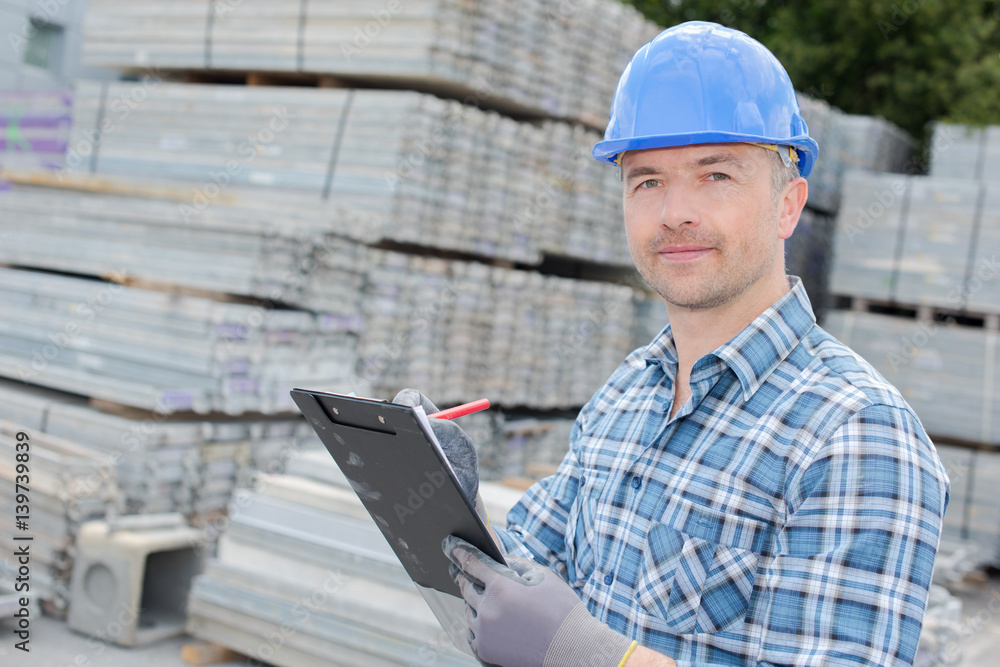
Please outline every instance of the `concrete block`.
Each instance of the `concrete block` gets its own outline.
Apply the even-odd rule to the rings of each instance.
[[[72,629],[124,646],[140,645],[183,633],[186,617],[186,604],[192,578],[200,571],[202,563],[201,532],[186,525],[180,514],[122,517],[114,522],[95,521],[82,524],[77,539],[77,555],[71,578],[71,601],[67,622]]]

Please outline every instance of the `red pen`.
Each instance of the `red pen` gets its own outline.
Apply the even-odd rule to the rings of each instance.
[[[450,408],[428,415],[428,417],[442,419],[453,419],[487,409],[491,406],[488,399],[484,398],[475,401]]]

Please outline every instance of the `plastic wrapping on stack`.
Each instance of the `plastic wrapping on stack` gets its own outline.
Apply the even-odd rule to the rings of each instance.
[[[475,665],[475,660],[455,649],[342,474],[325,451],[315,450],[290,458],[288,466],[289,475],[261,475],[256,490],[242,490],[234,497],[226,530],[219,539],[217,558],[195,579],[189,600],[188,631],[194,636],[231,647],[249,656],[280,667],[339,664],[344,665],[396,665],[417,661],[445,665]],[[520,494],[485,483],[480,488],[490,516],[503,517]]]
[[[996,445],[1000,445],[1000,421],[994,417],[1000,413],[1000,392],[996,386],[1000,373],[1000,335],[988,329],[942,324],[869,313],[846,311],[829,311],[823,327],[875,367],[887,380],[898,388],[905,399],[912,407],[930,435]]]
[[[467,262],[412,256],[386,251],[373,251],[373,264],[364,300],[365,330],[360,339],[361,378],[372,382],[375,394],[390,396],[405,386],[418,387],[439,404],[457,403],[485,395],[497,404],[551,408],[581,405],[628,353],[631,340],[634,290],[622,285],[567,279]]]
[[[67,91],[19,91],[5,90],[0,92],[0,167],[20,169],[28,168],[56,169],[62,164],[72,124],[72,95]]]
[[[942,123],[934,123],[931,147],[931,156],[929,172],[931,176],[971,180],[980,180],[992,183],[1000,183],[1000,125],[977,128],[971,126]]]
[[[808,206],[827,213],[835,213],[840,203],[840,183],[844,165],[839,157],[840,135],[839,117],[843,115],[841,111],[821,100],[815,99],[799,92],[797,96],[801,114],[809,129],[809,134],[819,145],[819,157],[809,178],[809,191]]]
[[[569,3],[558,0],[506,0],[490,3],[470,3],[457,0],[416,0],[376,5],[338,0],[278,4],[257,0],[235,3],[206,0],[177,0],[164,7],[148,0],[123,7],[108,0],[94,0],[89,4],[83,44],[83,60],[86,65],[124,69],[156,68],[320,73],[362,81],[425,89],[445,89],[458,96],[481,90],[495,104],[558,117],[579,119],[603,127],[617,78],[636,49],[659,32],[634,9],[609,0]]]
[[[83,398],[0,380],[0,418],[18,421],[34,432],[43,432],[87,448],[113,473],[111,487],[117,481],[122,512],[131,514],[179,512],[196,522],[224,510],[235,487],[247,485],[256,470],[281,471],[286,459],[305,442],[314,440],[313,432],[301,418],[293,417],[276,419],[259,417],[195,419],[120,408],[111,414],[96,408]]]
[[[361,389],[354,374],[356,363],[354,332],[321,330],[314,314],[158,292],[111,283],[11,269],[0,269],[0,297],[7,306],[7,323],[0,326],[0,372],[4,376],[148,410],[240,413],[252,411],[266,413],[294,410],[288,391],[298,383],[317,388]]]
[[[115,468],[91,449],[38,431],[30,427],[2,419],[0,423],[0,508],[8,519],[0,529],[3,545],[0,549],[0,590],[14,591],[18,576],[23,584],[23,562],[15,555],[21,546],[28,546],[30,553],[29,588],[17,588],[23,596],[42,601],[46,609],[58,615],[65,614],[69,601],[69,586],[74,554],[73,544],[78,527],[87,520],[105,517],[109,511],[115,511],[118,500]]]

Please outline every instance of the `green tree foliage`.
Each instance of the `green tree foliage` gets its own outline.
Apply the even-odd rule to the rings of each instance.
[[[743,30],[766,45],[782,62],[798,90],[825,101],[849,113],[879,115],[897,124],[918,138],[923,138],[928,121],[941,120],[977,125],[1000,124],[1000,0],[627,0],[659,25],[668,26],[688,20],[707,20]]]

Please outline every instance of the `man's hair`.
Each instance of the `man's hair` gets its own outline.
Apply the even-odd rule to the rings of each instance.
[[[799,167],[797,162],[793,162],[786,166],[782,160],[779,154],[773,151],[767,151],[771,154],[772,160],[772,192],[776,201],[780,196],[782,188],[800,175]],[[779,150],[786,150],[785,146],[779,146]]]

